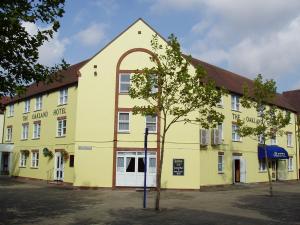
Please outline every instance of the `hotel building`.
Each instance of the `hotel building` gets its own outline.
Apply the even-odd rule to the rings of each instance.
[[[144,154],[143,143],[145,126],[149,128],[149,135],[147,167],[147,185],[155,188],[157,168],[160,163],[160,122],[156,117],[132,115],[132,107],[140,102],[131,99],[128,94],[131,74],[138,69],[151,66],[149,58],[152,55],[150,41],[157,32],[140,18],[92,57],[70,67],[62,73],[62,81],[49,84],[31,84],[24,96],[14,98],[6,104],[3,143],[12,145],[13,149],[10,172],[12,176],[31,178],[51,181],[56,180],[79,186],[116,188],[117,187],[138,187],[143,185],[144,171]],[[240,103],[243,84],[253,85],[253,81],[239,75],[193,58],[192,66],[202,65],[211,79],[215,80],[217,86],[227,88],[229,92],[228,96],[223,96],[218,108],[225,116],[224,122],[216,129],[205,130],[197,125],[179,123],[173,126],[167,136],[162,178],[162,188],[173,189],[198,189],[202,186],[239,183],[266,182],[268,177],[264,160],[259,156],[258,139],[249,137],[241,138],[235,130],[237,118],[245,119],[249,123],[255,123],[259,116],[255,109],[244,109]],[[285,129],[285,134],[269,141],[269,145],[281,146],[284,156],[271,158],[272,180],[289,180],[298,179],[298,158],[299,150],[296,134],[296,109],[285,95],[277,94],[275,103],[281,110],[291,112],[291,122]],[[166,44],[165,40],[158,34],[161,43]]]

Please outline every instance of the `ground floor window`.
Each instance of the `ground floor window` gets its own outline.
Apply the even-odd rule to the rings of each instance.
[[[288,171],[293,171],[293,157],[289,157],[288,160]]]
[[[224,154],[225,153],[221,152],[219,153],[218,154],[218,173],[223,173],[224,171]]]
[[[267,170],[266,164],[266,160],[264,159],[259,159],[259,171],[261,171],[262,172]]]
[[[38,151],[34,151],[33,153],[32,151],[31,166],[31,167],[36,168],[38,167],[39,163],[39,152]]]
[[[27,156],[26,158],[26,153],[22,151],[21,150],[20,157],[20,167],[26,167],[26,160]]]
[[[118,151],[116,161],[116,186],[143,186],[144,182],[145,162],[144,151]],[[156,186],[156,153],[149,150],[147,158],[147,186]]]

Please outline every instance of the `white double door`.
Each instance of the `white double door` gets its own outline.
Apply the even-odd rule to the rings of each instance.
[[[145,160],[143,151],[139,152],[125,152],[117,151],[116,168],[116,186],[140,187],[144,186],[144,178]],[[156,187],[156,153],[152,152],[148,152],[147,163],[147,187]]]
[[[54,173],[54,180],[63,181],[64,175],[64,161],[63,156],[61,152],[55,152],[55,158],[54,162],[55,160]]]
[[[233,156],[233,183],[246,183],[246,171],[247,173],[246,166],[246,160],[241,156]]]

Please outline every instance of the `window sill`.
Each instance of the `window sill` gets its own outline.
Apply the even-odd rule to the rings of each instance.
[[[224,106],[222,105],[216,105],[217,109],[218,108],[224,109]]]
[[[25,139],[21,139],[21,141],[25,141],[29,139],[27,138]]]
[[[286,146],[289,148],[293,148],[295,146]]]
[[[259,173],[267,173],[267,170],[263,171],[259,171]]]
[[[41,138],[32,138],[32,140],[39,140]]]
[[[232,140],[232,142],[238,143],[242,143],[242,141],[240,140]]]
[[[26,168],[26,166],[19,166],[19,168]]]
[[[118,131],[119,134],[130,134],[130,131]]]
[[[38,169],[38,167],[30,167],[30,169]]]
[[[11,116],[7,116],[7,118],[15,117],[13,115]]]
[[[294,170],[288,170],[288,172],[294,172]]]
[[[29,111],[27,112],[23,112],[23,115],[29,114],[31,112]]]
[[[32,112],[37,112],[42,111],[42,109],[36,109]]]
[[[65,135],[61,136],[57,136],[54,138],[65,138],[67,136]]]
[[[231,109],[231,111],[239,113],[241,113],[241,111],[239,110]]]
[[[223,175],[224,175],[224,172],[218,172],[218,174]]]
[[[67,103],[62,103],[57,105],[58,107],[67,105]]]
[[[127,92],[119,92],[119,95],[129,95],[129,93]]]

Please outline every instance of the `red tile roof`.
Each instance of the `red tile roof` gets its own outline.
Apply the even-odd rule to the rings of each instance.
[[[63,71],[59,74],[59,79],[48,84],[42,82],[38,83],[34,83],[28,86],[27,89],[26,93],[24,95],[20,96],[13,97],[10,101],[6,101],[4,104],[8,105],[7,104],[19,101],[42,93],[49,92],[53,91],[65,86],[69,86],[74,85],[78,82],[79,70],[88,60],[85,60],[73,65],[72,65],[67,69]]]
[[[252,80],[242,76],[223,69],[215,66],[194,58],[193,57],[191,62],[193,66],[202,65],[207,72],[208,77],[215,81],[215,82],[218,87],[222,87],[236,94],[243,95],[243,87],[246,83],[250,88],[253,87],[253,82]],[[49,84],[39,83],[38,84],[34,83],[27,88],[27,92],[22,96],[15,97],[10,100],[12,101],[6,101],[5,104],[7,104],[22,100],[42,93],[49,92],[53,91],[65,86],[73,85],[77,84],[78,80],[79,70],[89,59],[78,63],[71,66],[66,70],[61,73],[61,81],[55,81]],[[286,95],[277,94],[277,95],[273,104],[286,109],[296,112],[295,105],[293,104],[285,97]]]
[[[243,88],[245,84],[249,87],[250,91],[252,88],[254,83],[253,80],[247,78],[242,76],[223,69],[215,66],[194,58],[192,58],[192,62],[191,60],[192,65],[196,66],[200,65],[206,70],[208,77],[215,81],[217,87],[222,87],[226,89],[231,92],[235,93],[239,95],[243,95]],[[281,94],[277,94],[273,103],[273,104],[278,106],[282,108],[288,109],[292,111],[296,112],[296,109],[291,105],[289,101],[285,96]]]
[[[297,111],[299,115],[300,113],[300,88],[299,90],[295,90],[291,91],[283,92],[283,96],[288,99],[291,105],[293,105],[293,106]]]

